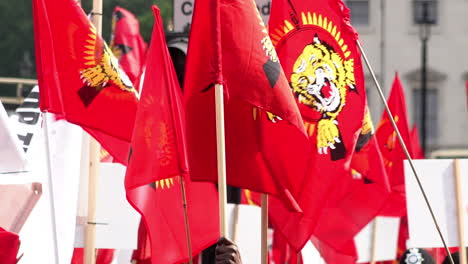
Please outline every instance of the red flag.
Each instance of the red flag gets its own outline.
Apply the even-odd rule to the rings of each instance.
[[[406,199],[404,181],[404,175],[403,160],[407,158],[393,128],[387,113],[384,111],[378,126],[376,133],[377,140],[384,159],[386,170],[389,177],[392,190],[391,196],[387,202],[385,207],[379,214],[389,216],[401,216],[398,244],[398,258],[406,249],[406,240],[409,238],[406,211]],[[410,154],[414,153],[410,144],[411,140],[404,91],[397,73],[395,77],[387,102],[400,133]]]
[[[346,263],[343,261],[354,263],[357,259],[357,253],[355,247],[354,238],[360,230],[366,226],[371,220],[377,216],[388,200],[390,192],[390,188],[382,158],[374,134],[374,130],[369,111],[367,110],[363,125],[351,163],[351,173],[352,177],[343,178],[330,197],[314,232],[313,241],[327,263]]]
[[[207,183],[192,183],[189,178],[186,160],[184,136],[183,109],[181,101],[181,92],[165,41],[158,7],[153,7],[155,22],[147,60],[147,66],[141,100],[137,114],[133,138],[131,155],[125,180],[128,201],[141,213],[150,239],[152,263],[177,263],[188,260],[187,239],[185,230],[184,213],[180,179],[183,179],[186,189],[188,214],[194,255],[210,245],[216,242],[219,237],[219,230],[217,204],[217,193],[214,185]]]
[[[340,213],[343,208],[339,206],[333,211],[332,207],[349,191],[349,187],[353,182],[350,172],[350,163],[364,118],[364,110],[366,103],[362,65],[359,52],[356,46],[357,34],[349,23],[349,12],[342,1],[303,1],[295,0],[285,1],[277,0],[273,2],[269,25],[270,35],[275,46],[286,76],[290,84],[305,123],[312,146],[312,167],[309,175],[310,179],[304,183],[305,187],[299,199],[299,205],[305,211],[303,215],[292,215],[279,207],[272,200],[271,208],[277,212],[271,215],[272,221],[296,250],[300,249],[312,235],[317,219],[324,224],[329,217],[337,216],[333,223],[350,220]],[[354,233],[355,228],[346,232],[346,237]],[[321,212],[327,200],[328,211]],[[333,245],[339,248],[343,245]]]
[[[132,256],[132,261],[137,261],[137,263],[151,263],[151,247],[148,234],[146,229],[144,220],[142,219],[140,222],[138,232],[138,236],[137,249],[134,250]]]
[[[67,121],[80,125],[92,135],[113,155],[117,152],[116,157],[126,157],[127,153],[119,153],[128,150],[125,146],[113,146],[114,142],[126,143],[131,140],[133,126],[138,100],[138,94],[125,74],[119,67],[117,61],[101,37],[97,35],[94,27],[89,21],[83,11],[74,0],[33,0],[33,6],[37,72],[40,91],[40,110],[58,114],[64,117]],[[111,140],[103,140],[102,135],[115,138]]]
[[[261,194],[256,192],[251,191],[247,189],[242,189],[241,192],[241,204],[262,206],[261,205]]]
[[[140,26],[138,21],[132,13],[118,6],[117,5],[114,9],[112,20],[113,34],[111,40],[110,48],[119,61],[120,65],[136,88],[138,89],[137,82],[139,79],[144,65],[147,46],[140,34]]]
[[[224,84],[225,104],[224,113],[226,134],[225,138],[226,146],[227,181],[229,185],[278,196],[290,207],[299,210],[294,201],[302,188],[309,162],[310,155],[308,141],[299,111],[295,103],[273,47],[253,1],[219,1],[197,0],[194,13],[190,36],[185,81],[187,125],[187,145],[192,179],[198,181],[217,181],[215,111],[214,84],[220,83]]]
[[[17,263],[16,258],[19,249],[20,243],[19,236],[16,234],[9,232],[4,229],[0,227],[0,263],[9,264],[13,264]]]
[[[270,263],[288,263],[295,264],[299,263],[301,264],[303,263],[302,256],[291,248],[287,242],[287,241],[280,232],[273,231],[273,239],[271,253],[271,259],[274,261]],[[298,259],[299,256],[299,261]]]
[[[411,135],[410,136],[413,153],[412,156],[415,159],[424,159],[424,152],[420,144],[419,135],[419,133],[416,125],[413,125],[413,127],[411,131]]]
[[[321,257],[324,259],[326,263],[341,264],[355,264],[356,262],[356,258],[355,256],[351,256],[347,254],[343,254],[339,253],[336,249],[330,246],[326,243],[324,243],[316,238],[317,237],[312,237],[311,241],[319,252],[320,252]]]
[[[379,123],[376,133],[377,140],[383,157],[387,173],[393,193],[393,202],[388,204],[389,208],[385,210],[384,215],[397,216],[401,216],[406,215],[406,206],[404,182],[404,175],[403,160],[407,158],[401,146],[388,116],[386,112],[384,112]],[[397,73],[387,102],[402,137],[408,149],[409,153],[413,153],[412,147],[409,143],[411,138],[409,129],[404,91]]]

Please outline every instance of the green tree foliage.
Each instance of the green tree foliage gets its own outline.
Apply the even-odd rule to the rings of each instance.
[[[0,1],[0,50],[1,54],[0,65],[0,76],[5,77],[14,77],[18,76],[35,78],[34,63],[35,65],[34,54],[34,43],[32,15],[32,4],[31,0],[17,0],[15,1]]]
[[[0,0],[0,49],[1,53],[0,66],[0,77],[13,77],[36,78],[35,69],[34,46],[32,7],[32,0],[20,0],[12,1]],[[111,20],[112,12],[115,6],[119,6],[126,9],[135,14],[140,22],[142,37],[149,43],[153,22],[153,17],[151,5],[155,4],[160,8],[163,19],[166,24],[172,19],[173,9],[173,0],[103,0],[103,37],[106,41],[110,41],[111,27]],[[90,13],[92,6],[92,0],[82,0],[82,6],[86,13]]]

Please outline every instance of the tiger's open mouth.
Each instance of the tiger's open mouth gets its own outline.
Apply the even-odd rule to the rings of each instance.
[[[328,112],[333,112],[337,110],[340,104],[340,100],[341,100],[339,91],[335,84],[326,77],[322,79],[322,82],[318,83],[316,82],[307,86],[307,93],[314,97],[318,104],[319,109],[317,110]]]

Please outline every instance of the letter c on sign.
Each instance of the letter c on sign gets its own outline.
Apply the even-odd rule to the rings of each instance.
[[[182,4],[181,9],[182,13],[187,16],[192,15],[193,11],[193,4],[191,2],[187,1]]]

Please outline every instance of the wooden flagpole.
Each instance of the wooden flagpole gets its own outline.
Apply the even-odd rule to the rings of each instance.
[[[215,93],[216,115],[216,125],[217,147],[217,157],[218,179],[219,206],[220,222],[220,235],[223,237],[227,237],[227,229],[226,206],[227,202],[226,189],[226,166],[225,143],[224,111],[223,84],[215,84]]]
[[[405,154],[417,183],[422,194],[425,202],[430,213],[439,236],[444,246],[445,250],[449,257],[451,264],[454,264],[454,262],[451,255],[441,231],[437,220],[428,199],[419,177],[417,173],[412,159],[395,121],[387,103],[385,97],[378,81],[363,48],[358,40],[356,40],[356,44],[360,51],[367,67],[370,73],[374,82],[380,98],[384,106],[384,108],[388,116],[396,134],[400,144]]]
[[[90,147],[89,164],[88,191],[88,211],[87,222],[85,230],[85,254],[84,256],[85,264],[93,264],[96,262],[95,245],[96,221],[96,212],[97,188],[98,181],[100,160],[99,158],[100,148],[99,144],[94,138],[90,137],[90,142],[89,149]]]
[[[54,191],[52,175],[51,162],[51,157],[49,141],[48,124],[48,118],[47,120],[48,113],[42,113],[43,119],[43,129],[44,133],[45,145],[47,164],[48,186],[49,194],[50,209],[51,217],[52,233],[54,250],[55,262],[57,264],[59,263],[58,242],[57,234],[56,215],[55,206]]]
[[[187,246],[189,259],[188,264],[193,264],[192,248],[191,239],[191,235],[190,231],[188,214],[187,205],[186,193],[185,186],[184,177],[180,176],[179,177],[182,195],[183,205],[184,211],[185,225],[187,242]]]
[[[372,239],[371,242],[371,253],[370,264],[375,264],[376,262],[375,257],[376,259],[376,254],[377,236],[377,227],[378,217],[375,217],[373,225]]]
[[[263,264],[267,264],[268,262],[268,195],[262,193],[261,196],[261,263]]]
[[[89,151],[90,149],[89,160],[88,195],[88,213],[87,222],[85,230],[85,241],[84,260],[85,264],[95,264],[96,260],[95,247],[96,221],[96,202],[100,162],[100,144],[92,137],[90,137]],[[102,0],[93,0],[92,16],[91,18],[96,30],[98,36],[100,36],[102,31]]]
[[[458,228],[459,248],[460,264],[467,264],[467,256],[465,246],[464,215],[464,211],[462,195],[462,180],[460,175],[459,166],[459,160],[455,158],[454,162],[454,166],[455,188],[456,192],[457,210]]]

